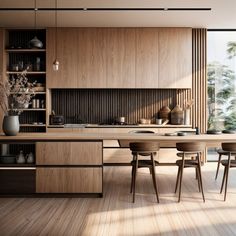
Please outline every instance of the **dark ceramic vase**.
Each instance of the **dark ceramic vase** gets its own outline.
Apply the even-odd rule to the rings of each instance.
[[[19,126],[19,116],[4,116],[3,123],[3,133],[4,131],[5,135],[10,136],[16,136],[19,131],[20,127]]]

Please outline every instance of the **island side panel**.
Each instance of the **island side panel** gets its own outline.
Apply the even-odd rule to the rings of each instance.
[[[102,141],[88,141],[84,141],[64,142],[63,141],[53,142],[36,142],[36,193],[102,193],[103,189],[103,156]]]

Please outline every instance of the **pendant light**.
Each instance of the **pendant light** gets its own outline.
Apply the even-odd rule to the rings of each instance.
[[[35,34],[34,38],[29,41],[29,48],[42,48],[43,46],[43,45],[42,41],[39,40],[36,35],[37,29],[37,9],[38,11],[37,7],[36,0],[34,2],[34,26]]]
[[[53,63],[53,69],[54,71],[58,71],[59,69],[59,62],[57,58],[57,0],[55,0],[55,29],[56,27],[55,32],[55,59]]]

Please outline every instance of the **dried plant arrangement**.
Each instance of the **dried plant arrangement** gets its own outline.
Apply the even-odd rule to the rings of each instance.
[[[189,99],[191,100],[185,100],[184,105],[184,110],[190,109],[193,105],[194,103],[194,99]]]
[[[28,106],[33,96],[35,96],[34,87],[36,83],[36,81],[32,83],[28,81],[28,79],[26,76],[27,71],[26,70],[11,76],[12,77],[8,80],[4,80],[0,79],[0,105],[5,115],[18,115],[22,112],[24,108],[28,108]]]

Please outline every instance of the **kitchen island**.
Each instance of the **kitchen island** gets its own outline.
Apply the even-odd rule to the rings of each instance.
[[[35,148],[35,164],[1,164],[0,175],[0,194],[34,194],[42,196],[66,194],[72,195],[76,194],[83,195],[103,196],[103,142],[106,140],[120,140],[129,142],[132,141],[154,141],[159,143],[161,147],[174,147],[176,142],[197,141],[205,142],[207,146],[220,146],[221,142],[234,142],[236,139],[236,134],[206,135],[208,134],[179,136],[175,135],[170,136],[166,136],[162,134],[146,134],[124,133],[42,133],[44,134],[29,133],[25,134],[21,133],[16,136],[10,136],[0,135],[0,143],[14,145],[33,145]]]

